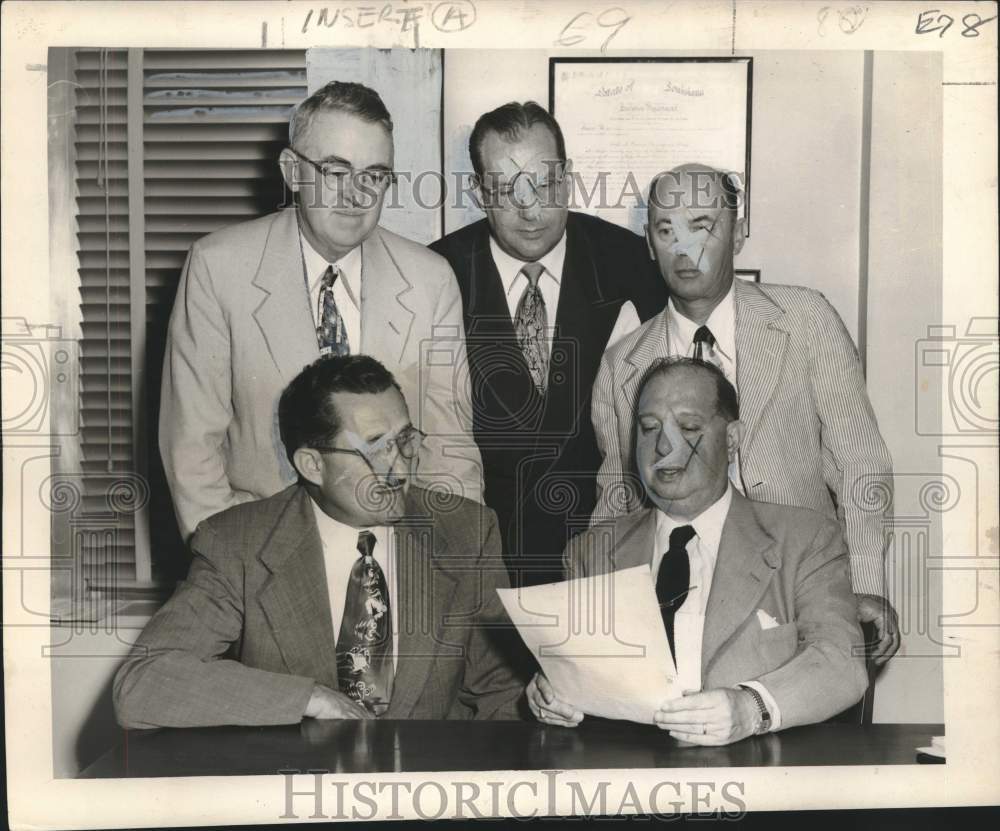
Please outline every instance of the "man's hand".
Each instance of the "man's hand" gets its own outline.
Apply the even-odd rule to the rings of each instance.
[[[698,745],[724,745],[738,741],[752,734],[758,715],[758,708],[754,699],[748,691],[740,689],[720,688],[703,692],[685,692],[683,698],[665,701],[654,714],[654,722],[660,729],[669,731],[670,735],[676,739]]]
[[[863,623],[874,622],[879,641],[872,654],[875,664],[880,666],[888,661],[896,652],[900,645],[900,638],[897,614],[887,599],[877,595],[865,594],[856,594],[859,621]]]
[[[360,705],[341,692],[333,690],[325,686],[318,684],[314,686],[313,691],[305,710],[304,716],[319,719],[369,719],[373,718],[372,714],[364,707]]]
[[[545,724],[568,727],[575,727],[583,718],[583,713],[569,705],[557,699],[550,683],[543,673],[538,672],[527,686],[526,693],[530,709],[537,719]]]

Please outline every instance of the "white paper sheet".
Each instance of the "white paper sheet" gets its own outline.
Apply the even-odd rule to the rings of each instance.
[[[519,633],[540,664],[560,699],[590,715],[649,723],[662,701],[679,696],[683,689],[697,689],[700,682],[700,662],[686,660],[681,652],[681,677],[674,669],[649,567],[641,566],[607,574],[526,588],[498,590],[498,594]],[[692,627],[692,620],[678,614],[675,624],[675,638]],[[700,637],[694,654],[700,657]],[[692,687],[691,671],[696,675]]]

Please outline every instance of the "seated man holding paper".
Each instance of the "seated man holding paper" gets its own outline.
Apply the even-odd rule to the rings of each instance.
[[[867,684],[863,657],[852,648],[863,644],[851,588],[846,548],[837,522],[810,510],[749,501],[730,485],[727,471],[743,437],[735,389],[716,366],[689,358],[665,358],[650,367],[639,389],[636,417],[635,459],[650,507],[595,526],[569,544],[565,555],[569,579],[590,579],[648,566],[678,678],[685,684],[659,706],[649,720],[675,738],[697,744],[725,745],[753,734],[825,720],[861,699]],[[557,688],[540,672],[528,687],[529,706],[544,723],[573,726],[582,719],[579,691]]]

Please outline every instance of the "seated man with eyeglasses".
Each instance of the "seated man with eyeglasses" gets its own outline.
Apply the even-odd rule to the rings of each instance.
[[[302,371],[283,392],[278,406],[281,437],[299,481],[272,497],[235,506],[201,523],[192,541],[194,559],[187,578],[147,625],[114,680],[114,700],[118,721],[127,728],[286,724],[308,717],[320,719],[415,719],[516,718],[525,683],[510,669],[509,650],[514,641],[495,589],[509,586],[494,513],[473,501],[442,491],[426,491],[410,483],[419,466],[424,434],[414,427],[399,385],[385,367],[367,355],[323,357]]]
[[[442,487],[481,502],[481,458],[471,435],[470,385],[466,372],[461,296],[450,264],[423,246],[389,231],[378,224],[394,175],[393,122],[378,92],[361,84],[332,81],[297,106],[289,121],[289,143],[277,161],[295,204],[265,216],[221,229],[194,243],[179,284],[169,328],[163,372],[159,434],[161,455],[181,533],[186,541],[200,521],[233,505],[273,495],[296,479],[278,437],[276,407],[283,387],[304,367],[323,354],[368,354],[389,368],[410,404],[414,423],[427,434],[418,484]]]

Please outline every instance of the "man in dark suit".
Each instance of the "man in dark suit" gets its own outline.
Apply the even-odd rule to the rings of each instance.
[[[405,400],[392,375],[371,356],[323,357],[296,376],[278,403],[281,437],[300,482],[267,499],[238,505],[202,522],[193,539],[194,560],[186,581],[149,623],[114,680],[114,701],[119,722],[127,727],[283,724],[304,718],[514,718],[523,687],[503,657],[503,613],[495,588],[509,586],[493,513],[468,499],[409,486],[423,436],[411,423]]]
[[[464,320],[473,399],[473,431],[483,459],[485,502],[497,512],[513,581],[527,585],[561,578],[559,555],[569,538],[585,528],[596,501],[595,474],[601,462],[590,417],[591,390],[605,347],[663,309],[667,295],[637,235],[603,220],[567,210],[572,168],[558,123],[538,103],[509,103],[479,118],[469,141],[476,193],[487,217],[444,237],[430,247],[448,260],[457,277],[464,304]]]
[[[863,659],[856,649],[862,642],[851,585],[846,545],[837,521],[812,510],[748,500],[729,481],[729,468],[745,436],[735,389],[716,365],[684,356],[653,362],[639,384],[634,416],[636,425],[635,461],[649,507],[606,521],[573,541],[566,552],[569,577],[590,577],[639,566],[650,567],[672,656],[682,678],[701,679],[695,690],[662,703],[651,719],[674,737],[695,744],[722,745],[756,734],[821,721],[858,702],[868,685]],[[584,716],[572,704],[574,690],[555,690],[541,673],[528,685],[528,705],[542,722],[574,727]]]

